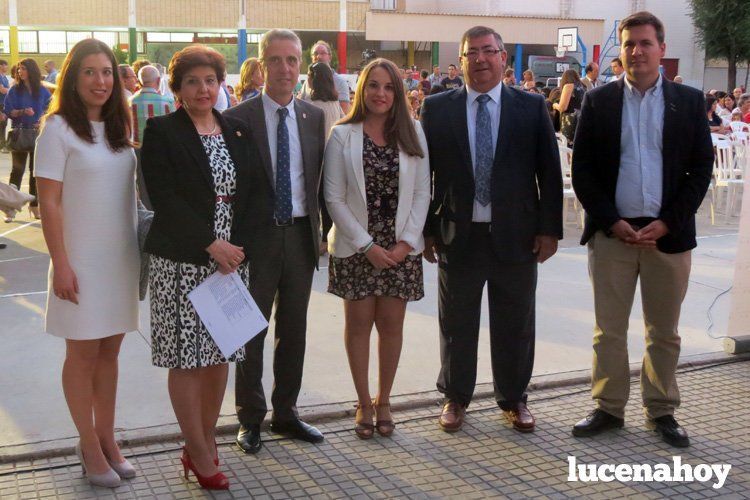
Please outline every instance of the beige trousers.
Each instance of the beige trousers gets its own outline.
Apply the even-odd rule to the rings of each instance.
[[[691,266],[691,251],[668,255],[655,249],[640,249],[627,246],[615,237],[609,238],[599,230],[588,244],[589,272],[594,291],[595,325],[593,345],[592,396],[598,408],[623,419],[630,388],[629,360],[627,346],[627,331],[637,282],[640,276],[641,293],[646,331],[646,350],[642,361],[641,384],[644,412],[649,419],[672,414],[679,405],[680,399],[675,373],[680,351],[678,328],[681,304],[686,294]]]

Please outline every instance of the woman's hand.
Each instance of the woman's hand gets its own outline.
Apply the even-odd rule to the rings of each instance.
[[[371,264],[377,269],[386,269],[397,265],[397,262],[393,260],[393,259],[388,251],[378,245],[373,245],[365,254],[366,257]]]
[[[388,253],[392,260],[393,260],[397,263],[401,263],[405,258],[413,249],[409,244],[403,241],[399,241],[399,242],[388,250]]]
[[[15,110],[11,110],[9,114],[13,118],[19,117],[23,112],[22,110],[17,110],[13,109]]]
[[[76,275],[72,269],[68,264],[58,265],[53,265],[53,292],[60,300],[67,300],[75,304],[78,304],[77,294],[79,293],[79,289]]]
[[[29,107],[28,107],[23,110],[23,114],[24,114],[27,116],[33,116],[35,113],[33,108]]]
[[[243,248],[232,244],[225,240],[217,239],[205,249],[217,263],[219,270],[222,274],[228,274],[235,271],[244,260],[245,256]]]

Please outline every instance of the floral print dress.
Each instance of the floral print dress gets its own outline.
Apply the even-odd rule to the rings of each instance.
[[[347,300],[360,300],[370,296],[384,296],[400,298],[409,301],[419,300],[424,297],[422,259],[420,255],[407,255],[403,262],[389,269],[378,270],[372,265],[364,254],[357,253],[349,257],[341,258],[331,256],[329,262],[329,284],[328,291]],[[396,244],[395,223],[398,201],[399,173],[399,153],[397,148],[389,145],[379,146],[365,133],[363,148],[363,164],[367,199],[368,217],[368,232],[373,238],[375,244],[388,249]]]

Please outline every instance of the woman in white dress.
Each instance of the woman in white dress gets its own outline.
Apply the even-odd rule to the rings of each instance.
[[[115,402],[118,373],[118,352],[125,333],[138,329],[138,287],[139,267],[135,183],[135,157],[130,141],[130,122],[114,55],[107,44],[88,38],[76,44],[65,59],[56,90],[36,146],[38,188],[44,236],[51,256],[45,330],[51,334],[66,339],[66,355],[62,375],[63,388],[71,415],[80,436],[77,451],[89,483],[116,488],[122,478],[132,478],[136,472],[119,451],[114,434]]]

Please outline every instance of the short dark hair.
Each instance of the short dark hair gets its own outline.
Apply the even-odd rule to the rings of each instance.
[[[455,69],[457,69],[457,66],[454,64],[449,64],[448,66],[449,70],[451,67]]]
[[[585,73],[589,73],[593,71],[595,62],[589,62],[585,67]]]
[[[510,77],[515,75],[515,73],[514,69],[510,68],[507,68],[504,73],[505,78],[506,77]]]
[[[622,31],[630,29],[637,26],[643,26],[650,25],[656,30],[656,37],[659,44],[665,43],[665,36],[664,25],[658,18],[648,11],[641,11],[630,15],[621,21],[618,27],[618,36],[621,42],[622,38]]]
[[[186,47],[175,53],[170,61],[168,70],[169,76],[169,83],[170,89],[174,92],[180,92],[182,80],[186,73],[195,67],[204,66],[209,66],[215,71],[218,81],[223,82],[225,78],[226,66],[224,56],[216,50],[210,47],[203,45],[197,44]]]
[[[427,78],[429,76],[429,72],[425,70],[422,70],[420,74],[421,78]]]
[[[120,78],[125,78],[127,75],[127,69],[131,67],[127,64],[118,64],[117,68]]]
[[[616,57],[611,60],[610,64],[614,62],[616,62],[621,68],[623,65],[622,60],[618,57]]]
[[[488,35],[493,35],[497,43],[500,50],[504,51],[504,44],[501,37],[494,29],[484,26],[475,26],[465,31],[462,37],[459,48],[459,54],[463,55],[465,45],[470,38],[475,38]]]
[[[7,60],[1,59],[0,60],[0,65],[8,65],[8,64]]]

